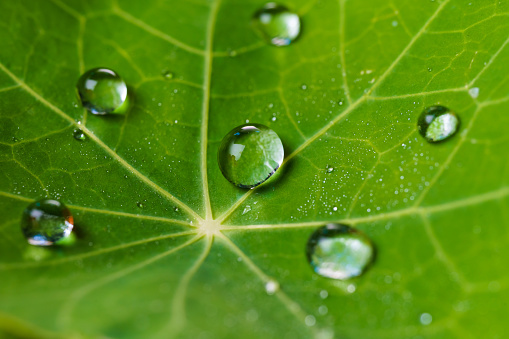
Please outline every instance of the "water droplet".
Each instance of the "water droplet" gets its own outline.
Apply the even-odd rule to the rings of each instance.
[[[77,85],[77,90],[83,106],[93,114],[102,115],[112,113],[125,113],[129,106],[129,102],[127,86],[123,79],[111,69],[103,68],[94,68],[84,73],[79,79]]]
[[[335,168],[327,166],[327,173],[331,173],[335,170],[333,169]]]
[[[432,320],[432,316],[428,313],[422,313],[420,316],[420,323],[423,325],[427,325],[431,324]]]
[[[141,202],[137,202],[136,204],[138,208],[143,208],[146,206]]]
[[[275,173],[275,172],[282,164],[284,156],[284,151],[282,143],[278,136],[274,131],[263,125],[259,124],[246,124],[235,128],[224,137],[219,148],[218,155],[218,161],[220,169],[226,179],[235,185],[242,188],[252,188],[264,182]]]
[[[73,217],[68,209],[61,202],[54,200],[41,200],[33,203],[28,206],[23,213],[21,224],[21,228],[23,233],[31,245],[44,246],[49,246],[69,236],[73,228]]]
[[[363,233],[348,226],[339,224],[329,224],[316,230],[309,238],[307,245],[306,253],[309,261],[315,272],[324,277],[343,280],[355,277],[361,275],[374,258],[374,246],[368,237]]]
[[[269,280],[265,285],[265,289],[267,293],[267,294],[272,295],[278,291],[279,289],[279,284],[278,282],[273,280]]]
[[[73,133],[74,138],[79,141],[83,141],[86,140],[86,134],[80,129],[75,129]]]
[[[300,33],[300,19],[298,15],[290,10],[286,7],[275,3],[267,3],[264,7],[255,13],[252,21],[254,26],[263,38],[271,44],[275,46],[284,46],[288,45],[298,37]]]
[[[478,87],[473,87],[468,90],[469,95],[474,99],[478,98],[479,94],[479,90],[480,91]]]
[[[307,85],[303,84],[302,86],[301,84],[301,88],[302,90],[306,90],[307,89]]]
[[[320,296],[322,299],[326,299],[328,296],[328,292],[325,290],[321,290],[320,292]]]
[[[12,137],[12,141],[14,142],[18,142],[20,140],[18,138],[14,137]]]
[[[310,327],[315,325],[316,323],[316,318],[312,315],[307,315],[305,318],[305,324]]]
[[[170,71],[166,70],[165,70],[161,73],[162,75],[165,79],[169,80],[174,78],[174,73]]]
[[[418,123],[418,128],[420,133],[428,142],[435,143],[452,137],[459,129],[460,121],[457,115],[444,106],[433,106],[425,109],[419,118]]]

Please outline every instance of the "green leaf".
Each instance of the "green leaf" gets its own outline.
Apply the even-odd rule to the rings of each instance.
[[[507,132],[509,121],[509,5],[507,1],[304,0],[285,3],[302,16],[302,35],[288,47],[268,46],[251,27],[251,17],[264,1],[206,0],[181,1],[23,0],[0,2],[0,273],[0,336],[10,337],[217,338],[508,338],[505,316],[509,299],[509,281],[505,273],[509,256],[509,140]],[[286,158],[275,180],[249,191],[234,187],[221,174],[217,164],[217,149],[224,134],[247,121],[269,125],[283,140]],[[304,256],[308,235],[327,222],[341,222],[363,230],[377,246],[377,260],[363,276],[345,283],[315,275]],[[29,246],[20,231],[21,212],[32,200],[47,197],[62,200],[75,215],[76,244],[45,249]],[[134,107],[126,116],[102,117],[88,114],[80,107],[75,90],[76,79],[89,68],[111,67],[125,79],[134,95]],[[419,135],[416,124],[421,111],[434,104],[451,108],[462,119],[459,133],[445,142],[430,145]],[[74,140],[73,131],[81,127],[87,140]]]

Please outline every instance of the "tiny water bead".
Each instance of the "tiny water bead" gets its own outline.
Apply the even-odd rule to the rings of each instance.
[[[59,201],[53,200],[40,200],[29,205],[24,211],[22,216],[21,227],[23,233],[31,245],[44,246],[49,246],[69,236],[74,226],[73,217],[67,207]]]
[[[442,106],[432,106],[425,109],[421,114],[418,120],[418,128],[420,133],[428,142],[433,143],[439,142],[447,139],[453,136],[458,130],[460,125],[460,121],[457,115],[446,107]]]
[[[329,224],[316,230],[310,237],[308,241],[306,251],[307,257],[314,271],[321,276],[334,279],[345,280],[361,275],[374,259],[374,247],[370,239],[363,233],[348,226],[340,224]]]
[[[77,85],[78,94],[84,107],[94,114],[101,115],[113,113],[118,114],[125,113],[129,107],[129,102],[127,85],[124,81],[117,73],[110,69],[104,68],[94,68],[84,73],[79,79]]]
[[[246,124],[237,127],[230,131],[223,139],[219,148],[218,155],[218,161],[220,169],[226,179],[235,185],[242,188],[252,188],[264,182],[275,173],[282,163],[284,158],[284,149],[281,141],[277,134],[272,130],[265,126],[260,124]]]
[[[168,80],[169,80],[174,78],[174,73],[170,71],[166,70],[165,70],[161,73],[163,77],[164,78]]]
[[[267,3],[266,5],[255,13],[252,21],[254,26],[263,38],[271,44],[275,46],[287,46],[299,36],[301,27],[300,18],[297,14],[291,11],[286,7],[275,3]]]
[[[86,136],[84,132],[80,129],[75,129],[73,133],[74,139],[75,139],[79,141],[84,141],[86,140]]]

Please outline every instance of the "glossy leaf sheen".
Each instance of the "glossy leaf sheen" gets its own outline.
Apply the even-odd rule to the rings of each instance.
[[[300,38],[285,48],[272,47],[258,37],[251,24],[252,15],[265,4],[261,1],[40,1],[1,1],[0,6],[0,228],[0,328],[8,336],[150,338],[328,338],[428,338],[509,337],[505,316],[509,299],[507,270],[509,215],[509,141],[507,134],[509,103],[509,4],[505,1],[377,1],[295,1],[287,4],[303,19]],[[217,166],[217,149],[224,134],[247,121],[266,125],[280,136],[287,155],[276,180],[247,192],[228,183]],[[313,230],[331,221],[360,228],[377,246],[377,260],[364,275],[348,283],[317,277],[306,260],[305,245]],[[75,245],[33,250],[20,232],[20,216],[31,201],[46,197],[63,201],[75,216]],[[74,88],[80,75],[93,67],[108,67],[120,73],[134,94],[134,105],[126,115],[95,117],[80,107]],[[429,144],[419,134],[416,125],[420,112],[432,105],[442,105],[455,111],[462,121],[459,134],[443,143]],[[72,133],[79,127],[87,138],[76,142]],[[469,93],[470,88],[480,88],[475,100]]]

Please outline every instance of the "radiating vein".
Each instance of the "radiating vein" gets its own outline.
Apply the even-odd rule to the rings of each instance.
[[[113,11],[117,16],[134,25],[157,37],[158,37],[178,47],[191,53],[201,55],[205,55],[204,51],[196,48],[176,39],[171,36],[160,31],[149,25],[143,21],[122,10],[119,6],[113,7]]]
[[[461,199],[455,200],[437,205],[416,207],[417,206],[411,206],[407,208],[386,213],[382,213],[375,215],[324,221],[301,222],[263,225],[223,225],[220,231],[230,231],[257,230],[285,228],[316,227],[331,222],[343,223],[353,225],[384,220],[394,219],[405,216],[421,214],[426,214],[426,215],[458,209],[479,204],[490,201],[503,199],[509,196],[509,187],[502,187],[502,188],[489,192]]]
[[[4,71],[7,75],[37,100],[67,121],[83,131],[113,158],[118,161],[121,165],[127,169],[142,181],[154,190],[164,196],[197,220],[201,220],[200,216],[185,204],[170,193],[159,186],[128,163],[110,148],[91,131],[86,127],[78,123],[60,109],[45,99],[10,71],[0,62],[0,69]]]
[[[54,260],[37,262],[27,262],[8,264],[0,264],[0,270],[6,270],[30,268],[34,268],[57,265],[73,261],[85,259],[103,254],[121,250],[140,245],[152,242],[190,235],[196,235],[197,231],[187,231],[183,232],[175,233],[153,237],[131,242],[123,243],[119,245],[86,252],[81,254],[67,256],[63,258]]]
[[[350,105],[352,101],[350,94],[347,78],[346,68],[345,53],[345,0],[339,0],[339,14],[340,18],[339,29],[340,44],[339,48],[340,48],[341,71],[343,82],[343,86],[347,101],[348,104]]]
[[[218,236],[232,251],[241,258],[243,263],[261,280],[264,285],[270,281],[277,282],[276,280],[268,276],[235,244],[227,237],[220,233]],[[302,324],[304,328],[308,330],[315,335],[312,336],[316,337],[316,329],[308,327],[305,323],[305,319],[307,315],[302,309],[299,304],[294,301],[290,298],[279,288],[274,294],[282,303],[295,318]]]
[[[137,214],[107,210],[101,209],[67,204],[69,205],[65,205],[72,210],[81,210],[87,212],[97,213],[115,216],[119,216],[144,220],[159,221],[169,223],[177,224],[189,227],[196,227],[192,223],[185,221],[181,220],[162,217]],[[33,199],[1,191],[0,192],[0,196],[4,196],[9,198],[23,201],[28,202],[32,202],[35,200]]]
[[[213,242],[213,236],[209,236],[207,239],[207,243],[202,253],[198,259],[189,269],[184,275],[177,286],[171,306],[171,319],[167,324],[160,332],[162,336],[171,337],[176,337],[185,325],[187,321],[186,317],[185,300],[187,296],[187,290],[190,282],[205,260],[210,252]]]
[[[112,282],[149,265],[188,246],[198,241],[202,236],[196,236],[184,243],[165,252],[161,253],[134,265],[123,269],[106,276],[80,288],[70,295],[62,306],[57,318],[58,326],[65,328],[70,324],[72,316],[73,310],[81,299],[94,290],[108,283]]]
[[[206,53],[204,59],[204,84],[202,108],[201,135],[201,165],[203,192],[206,215],[206,219],[211,220],[212,218],[212,212],[210,198],[208,181],[207,160],[208,138],[208,125],[210,105],[211,73],[212,73],[213,47],[213,43],[216,20],[220,5],[220,0],[218,0],[213,3],[210,13],[209,20],[207,27],[206,48]]]

